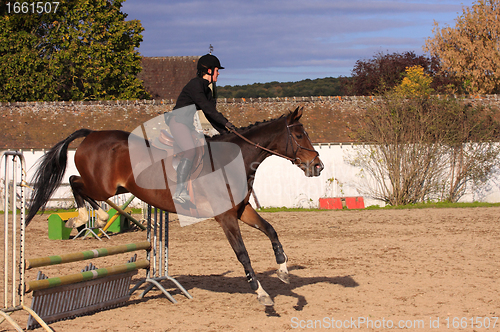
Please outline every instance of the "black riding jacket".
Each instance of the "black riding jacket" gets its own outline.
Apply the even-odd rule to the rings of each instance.
[[[200,77],[195,77],[182,90],[177,100],[174,110],[190,105],[195,104],[197,110],[202,110],[208,120],[219,133],[227,133],[228,131],[225,127],[228,121],[221,113],[216,110],[216,101],[213,97],[212,91],[209,86],[209,81]],[[175,121],[183,123],[191,127],[193,126],[193,120],[194,114],[181,114],[177,113]]]

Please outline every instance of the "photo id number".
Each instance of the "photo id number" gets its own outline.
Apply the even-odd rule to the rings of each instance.
[[[32,3],[24,2],[7,2],[7,13],[9,14],[13,13],[14,14],[41,14],[56,13],[60,2],[30,2]]]

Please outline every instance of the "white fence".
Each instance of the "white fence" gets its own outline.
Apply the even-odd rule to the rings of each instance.
[[[334,197],[347,196],[363,196],[363,190],[367,185],[366,179],[362,178],[359,168],[352,166],[346,161],[355,151],[358,146],[349,144],[315,144],[315,148],[319,153],[325,167],[320,177],[306,177],[302,171],[288,161],[275,156],[268,157],[259,167],[254,182],[254,190],[261,207],[296,207],[317,208],[319,198],[327,196]],[[73,161],[75,150],[70,150],[68,156],[68,166],[63,180],[63,184],[54,195],[47,207],[70,207],[74,205],[73,197],[68,182],[69,176],[78,174]],[[491,178],[486,187],[480,192],[472,192],[463,197],[461,201],[500,202],[500,177],[498,173],[495,177]],[[28,182],[31,178],[36,166],[36,161],[45,153],[44,149],[35,151],[23,150],[26,161]],[[383,202],[364,196],[365,206],[374,205],[379,205],[383,206]],[[115,203],[119,204],[127,199],[127,195],[121,195],[115,199]],[[130,206],[140,207],[140,203],[136,198]],[[333,183],[328,180],[332,178],[337,179]],[[27,197],[29,200],[30,192],[28,187]],[[251,202],[255,207],[255,203],[252,198]],[[3,178],[0,184],[3,187]]]

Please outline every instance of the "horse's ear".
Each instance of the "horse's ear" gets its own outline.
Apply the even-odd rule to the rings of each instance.
[[[294,112],[291,112],[288,117],[288,123],[291,124],[295,122],[299,121],[303,113],[303,107],[297,107]]]

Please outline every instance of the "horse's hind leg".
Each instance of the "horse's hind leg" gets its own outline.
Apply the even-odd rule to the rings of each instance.
[[[99,206],[97,202],[91,198],[87,197],[85,197],[85,199],[93,208],[96,212],[97,218],[95,222],[95,226],[102,228],[106,225],[109,218],[109,216],[107,212]]]
[[[279,264],[279,267],[277,271],[277,275],[279,279],[288,284],[289,282],[289,275],[287,267],[287,263],[288,259],[278,238],[277,233],[273,227],[255,211],[251,205],[247,203],[240,217],[241,220],[247,224],[261,231],[268,236],[271,241],[277,264]]]
[[[78,176],[71,176],[69,179],[70,186],[71,186],[77,207],[79,214],[77,217],[71,218],[66,222],[66,227],[73,228],[77,228],[87,223],[89,219],[89,215],[85,206],[85,201],[89,202],[92,207],[97,211],[98,220],[96,220],[96,226],[100,227],[104,227],[108,219],[108,214],[92,199],[83,194],[84,184],[82,178]]]
[[[83,188],[83,183],[80,177],[76,176],[71,176],[69,179],[70,186],[71,186],[77,209],[79,213],[77,217],[70,218],[66,223],[66,227],[73,228],[77,228],[87,223],[88,219],[88,213],[85,207],[84,199],[80,193],[82,186]]]
[[[226,236],[239,261],[243,266],[248,281],[251,287],[257,294],[259,303],[267,306],[271,306],[274,304],[270,296],[265,291],[256,277],[253,268],[252,268],[249,256],[243,241],[238,223],[238,219],[234,216],[227,213],[215,218],[219,223],[223,229]]]

